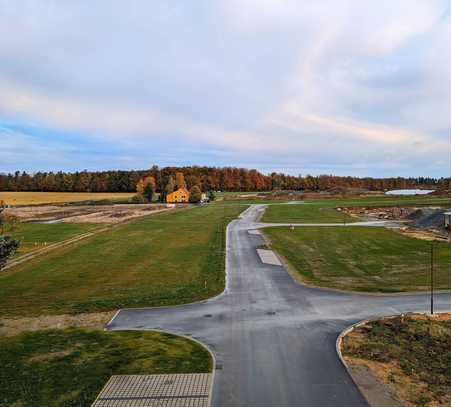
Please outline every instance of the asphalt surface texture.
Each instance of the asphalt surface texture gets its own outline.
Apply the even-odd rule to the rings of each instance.
[[[195,338],[207,345],[215,355],[216,365],[212,405],[218,407],[368,406],[366,401],[340,361],[336,351],[336,338],[348,326],[364,319],[413,311],[423,312],[429,310],[429,295],[423,294],[378,296],[347,293],[303,286],[293,280],[284,267],[261,263],[256,249],[264,243],[262,236],[247,231],[266,226],[258,221],[265,210],[265,205],[252,205],[237,219],[231,222],[227,229],[226,268],[227,283],[224,294],[201,303],[171,307],[121,310],[109,324],[107,329],[122,330],[132,329],[145,330],[162,330]],[[451,309],[451,293],[442,293],[435,296],[435,307],[437,311]],[[366,226],[378,226],[377,222],[369,222]]]

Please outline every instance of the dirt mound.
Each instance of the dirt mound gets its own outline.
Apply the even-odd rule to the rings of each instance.
[[[411,214],[416,216],[412,218],[414,226],[421,228],[435,228],[440,229],[444,227],[444,214],[445,210],[443,209],[423,208],[425,209],[420,209]]]
[[[423,216],[424,218],[424,213],[422,209],[416,209],[407,216],[406,219],[411,220],[417,220],[422,218]]]

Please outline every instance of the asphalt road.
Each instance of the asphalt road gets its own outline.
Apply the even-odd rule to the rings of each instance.
[[[209,346],[216,356],[216,372],[212,405],[224,407],[367,406],[366,402],[341,363],[336,353],[335,342],[340,332],[351,324],[366,318],[412,311],[426,311],[429,306],[429,297],[425,295],[377,296],[350,294],[302,286],[295,282],[283,267],[263,264],[255,249],[264,243],[260,235],[248,234],[248,230],[267,225],[257,223],[264,209],[263,205],[253,205],[236,220],[230,223],[227,230],[227,254],[226,258],[227,288],[223,294],[202,303],[174,307],[147,309],[122,309],[109,325],[108,329],[157,329],[194,337]],[[436,295],[436,310],[451,310],[451,294]]]

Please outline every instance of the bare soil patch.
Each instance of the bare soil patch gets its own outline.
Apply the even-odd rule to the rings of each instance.
[[[114,315],[116,311],[111,311],[107,312],[89,313],[76,314],[72,315],[68,314],[56,315],[44,315],[37,317],[29,317],[10,319],[0,319],[0,336],[14,336],[25,331],[37,331],[45,329],[85,328],[103,329],[107,322],[109,322]]]
[[[405,227],[407,228],[403,228],[399,229],[399,232],[404,235],[410,237],[422,240],[431,241],[437,241],[441,242],[449,240],[449,236],[444,235],[433,231],[417,229],[409,228]]]
[[[75,223],[87,223],[110,224],[118,223],[127,220],[148,215],[150,213],[156,213],[167,210],[172,209],[163,204],[120,204],[115,205],[89,205],[67,206],[48,205],[44,206],[31,206],[11,208],[7,209],[7,213],[17,216],[22,221],[28,222],[33,221]]]
[[[451,238],[451,231],[445,228],[444,219],[444,213],[450,209],[435,206],[425,207],[404,207],[395,206],[391,207],[359,207],[337,208],[351,216],[360,218],[366,220],[390,220],[403,222],[405,225],[398,230],[403,234],[415,238],[428,241],[445,241]]]
[[[345,336],[341,344],[341,349],[345,360],[355,380],[369,400],[371,406],[400,405],[409,407],[416,406],[425,406],[432,407],[451,404],[451,378],[450,374],[451,342],[451,313],[432,316],[421,314],[413,314],[374,321],[359,326]],[[365,389],[365,383],[371,384]]]

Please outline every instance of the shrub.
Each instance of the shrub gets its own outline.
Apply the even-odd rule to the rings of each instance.
[[[143,196],[141,195],[134,195],[132,198],[132,202],[137,204],[141,204],[145,203],[145,200]]]
[[[202,193],[199,187],[200,186],[194,185],[190,190],[190,195],[189,199],[191,203],[198,203],[200,202],[202,197]]]

